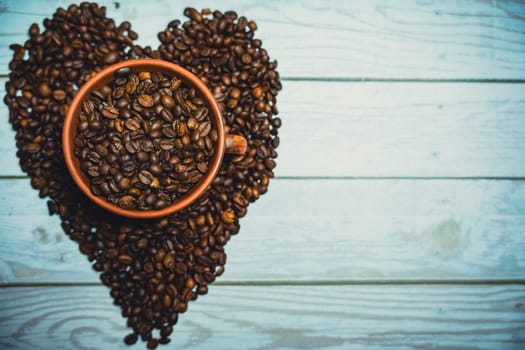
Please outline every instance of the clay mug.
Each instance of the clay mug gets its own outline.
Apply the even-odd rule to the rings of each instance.
[[[107,67],[97,73],[79,89],[68,109],[64,122],[62,136],[62,144],[65,163],[73,179],[84,194],[91,200],[103,208],[115,214],[136,219],[153,219],[173,214],[191,204],[202,195],[211,184],[216,176],[221,166],[225,153],[238,154],[245,154],[247,147],[247,142],[245,138],[239,135],[232,135],[226,133],[220,109],[213,95],[203,82],[195,75],[187,70],[175,64],[166,61],[154,59],[135,59],[118,63]],[[88,178],[80,168],[80,162],[74,154],[74,148],[73,141],[76,135],[78,120],[82,104],[89,96],[91,92],[99,89],[113,81],[115,71],[128,66],[132,72],[138,73],[143,71],[152,72],[159,72],[170,77],[177,77],[188,87],[194,88],[200,95],[208,109],[211,122],[218,135],[214,155],[208,167],[208,172],[203,175],[199,182],[181,197],[170,205],[158,210],[130,210],[124,209],[91,192]]]

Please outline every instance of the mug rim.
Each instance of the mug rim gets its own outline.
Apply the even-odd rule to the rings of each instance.
[[[197,76],[179,65],[167,61],[156,59],[131,59],[114,64],[104,68],[89,79],[77,92],[69,106],[64,121],[62,133],[62,145],[65,163],[72,178],[83,193],[92,201],[101,207],[115,214],[134,219],[152,219],[166,216],[174,213],[188,206],[201,196],[209,187],[219,171],[225,152],[225,129],[219,106],[210,90]],[[74,148],[73,141],[76,134],[76,126],[82,103],[88,97],[90,92],[113,80],[113,75],[118,69],[128,67],[136,71],[145,70],[166,72],[181,79],[183,83],[197,90],[209,108],[210,117],[214,122],[218,136],[216,144],[215,153],[208,170],[198,183],[194,186],[180,199],[160,210],[128,210],[111,203],[102,197],[94,195],[89,188],[87,176],[80,170],[80,162],[74,154]]]

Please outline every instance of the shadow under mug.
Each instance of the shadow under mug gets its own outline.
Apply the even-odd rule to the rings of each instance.
[[[64,121],[62,136],[62,147],[66,165],[74,181],[85,195],[91,200],[103,208],[113,213],[123,216],[136,219],[153,219],[173,214],[191,204],[202,195],[211,184],[220,169],[225,153],[243,155],[247,149],[247,141],[243,136],[226,134],[220,109],[212,93],[196,75],[177,65],[166,61],[154,59],[135,59],[118,63],[105,68],[96,74],[80,88],[70,105]],[[128,66],[132,72],[138,73],[142,71],[159,72],[168,76],[179,78],[185,86],[194,88],[200,95],[209,111],[210,120],[217,133],[217,139],[214,156],[208,168],[208,172],[204,174],[199,182],[180,198],[165,208],[157,210],[128,210],[120,207],[91,192],[88,178],[80,168],[80,161],[74,154],[74,146],[73,141],[76,134],[78,121],[82,104],[89,96],[91,92],[99,89],[113,81],[115,71]]]

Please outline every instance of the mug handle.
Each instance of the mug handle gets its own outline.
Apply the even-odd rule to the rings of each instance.
[[[247,141],[243,136],[230,134],[226,134],[225,139],[225,153],[232,154],[240,155],[244,155],[246,153],[247,149]]]

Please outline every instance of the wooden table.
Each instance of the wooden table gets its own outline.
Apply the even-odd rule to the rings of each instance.
[[[278,99],[283,122],[277,172],[268,193],[251,207],[240,232],[227,246],[228,262],[225,275],[181,317],[174,334],[173,349],[423,349],[525,349],[525,4],[511,1],[239,1],[132,1],[102,1],[116,21],[129,20],[141,35],[140,44],[157,44],[156,34],[173,18],[181,18],[184,6],[234,9],[259,23],[258,33],[273,58],[278,59],[284,87]],[[124,349],[125,322],[85,257],[61,230],[58,218],[47,216],[47,208],[18,167],[13,133],[7,122],[7,108],[1,105],[3,119],[0,125],[0,349]],[[68,6],[66,1],[0,1],[0,71],[3,86],[11,53],[7,48],[9,43],[25,41],[29,25],[51,15],[58,6]]]

